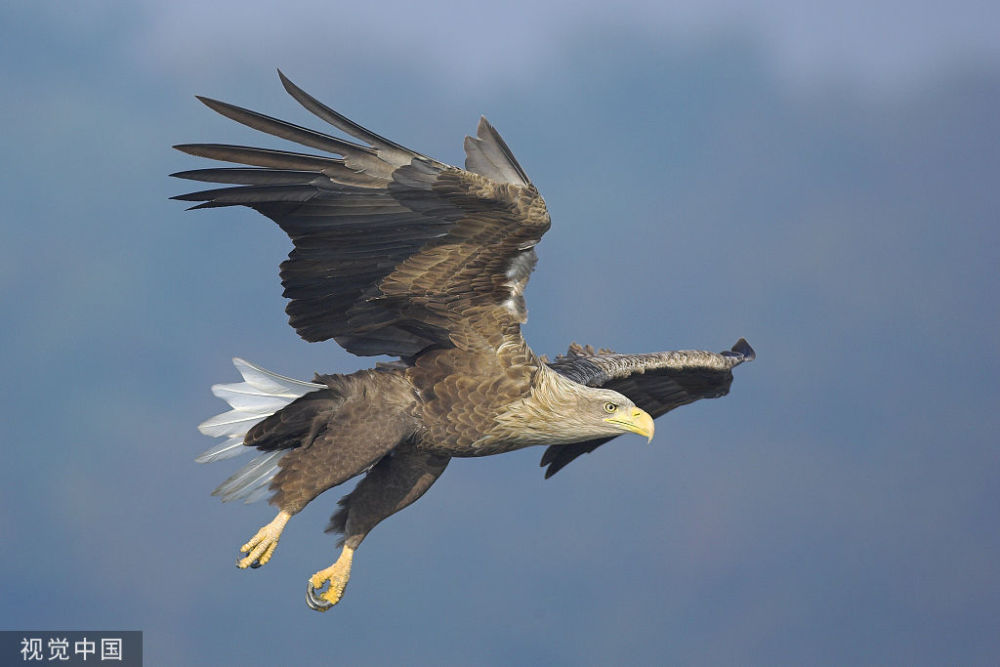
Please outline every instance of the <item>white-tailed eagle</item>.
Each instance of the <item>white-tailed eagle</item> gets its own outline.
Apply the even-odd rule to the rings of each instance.
[[[547,446],[542,461],[547,478],[577,457],[628,431],[653,438],[654,418],[689,402],[726,395],[732,380],[732,368],[755,357],[743,338],[727,352],[677,351],[631,355],[574,346],[551,362],[532,352],[521,334],[526,315],[523,293],[536,259],[534,248],[551,224],[544,201],[499,135],[483,118],[474,137],[465,138],[465,169],[444,164],[370,132],[309,96],[278,72],[286,91],[309,111],[355,140],[338,138],[222,102],[199,97],[208,107],[248,127],[312,148],[319,154],[217,144],[176,145],[184,153],[247,166],[184,171],[174,177],[226,185],[175,197],[203,208],[243,205],[271,218],[291,237],[294,247],[280,271],[291,326],[308,342],[332,339],[356,355],[392,355],[400,360],[347,375],[317,375],[311,383],[289,379],[235,359],[244,381],[212,388],[233,409],[200,425],[203,433],[227,438],[197,459],[206,463],[256,449],[259,455],[215,490],[223,500],[269,498],[280,512],[241,548],[240,568],[263,566],[272,556],[286,522],[322,492],[364,473],[356,488],[342,499],[328,530],[342,534],[342,551],[336,562],[309,578],[307,604],[322,612],[339,601],[349,578],[353,554],[374,525],[418,499],[441,475],[452,457],[480,457],[532,446]]]

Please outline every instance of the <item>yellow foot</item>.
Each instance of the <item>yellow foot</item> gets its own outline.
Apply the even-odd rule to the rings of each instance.
[[[244,570],[248,567],[255,568],[267,563],[273,555],[285,525],[292,516],[287,512],[281,511],[273,521],[263,527],[244,545],[240,549],[241,553],[248,554],[244,558],[237,560],[237,567]]]
[[[309,607],[317,611],[324,612],[340,601],[349,579],[354,549],[345,546],[338,560],[329,567],[314,574],[309,580],[307,591],[306,600]],[[328,584],[326,591],[321,590]]]

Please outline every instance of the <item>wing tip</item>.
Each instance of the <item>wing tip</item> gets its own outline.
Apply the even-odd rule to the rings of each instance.
[[[191,155],[198,157],[200,156],[197,151],[202,144],[188,143],[184,143],[182,144],[178,144],[172,145],[172,148],[186,154]]]
[[[276,70],[279,80],[286,89],[290,86],[297,87],[283,72],[280,68],[276,68]]]
[[[284,74],[280,68],[276,68],[280,83],[286,92],[295,98],[297,94],[305,93],[301,89]]]
[[[756,352],[747,341],[746,339],[741,337],[732,347],[727,356],[737,356],[742,357],[741,362],[752,362],[756,357]]]
[[[540,466],[545,468],[544,475],[544,479],[549,479],[566,466],[574,457],[571,458],[567,461],[561,461],[554,455],[550,460],[546,461],[544,459]]]

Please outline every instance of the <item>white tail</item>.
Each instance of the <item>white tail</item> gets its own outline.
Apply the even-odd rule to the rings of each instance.
[[[229,403],[233,410],[211,417],[197,427],[204,435],[228,438],[205,451],[194,460],[200,463],[208,463],[226,459],[243,454],[254,449],[243,445],[244,436],[255,425],[306,393],[325,388],[325,385],[297,380],[278,375],[235,357],[233,363],[245,381],[240,383],[212,385],[213,394]],[[262,498],[268,492],[268,484],[277,472],[279,459],[288,450],[279,450],[258,456],[214,490],[213,495],[219,495],[224,502],[242,498],[248,503]]]

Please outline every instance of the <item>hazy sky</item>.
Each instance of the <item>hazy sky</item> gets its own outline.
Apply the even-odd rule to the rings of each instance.
[[[329,2],[295,2],[259,8],[236,2],[220,2],[207,5],[189,2],[146,4],[136,21],[135,48],[169,69],[205,71],[204,60],[238,52],[222,70],[239,61],[271,66],[277,50],[282,60],[317,57],[330,46],[341,46],[351,59],[398,64],[482,84],[517,75],[531,76],[534,63],[557,56],[585,30],[610,31],[629,29],[663,41],[692,41],[730,30],[749,30],[766,42],[777,71],[803,81],[828,74],[879,85],[913,82],[944,62],[956,59],[976,60],[1000,56],[995,30],[1000,12],[994,3],[927,1],[916,4],[894,0],[823,2],[712,0],[695,3],[664,3],[633,0],[611,3],[560,1],[542,3],[519,0],[502,3],[419,3],[392,0],[352,6],[349,13],[331,13]],[[614,49],[613,37],[606,48]]]
[[[246,3],[29,3],[0,9],[2,201],[0,370],[5,380],[0,499],[0,628],[144,630],[147,664],[718,664],[997,664],[1000,609],[1000,392],[996,389],[1000,234],[1000,62],[997,9],[991,3],[693,3],[665,8],[658,4],[510,3],[488,7],[459,3],[284,3],[279,10]],[[758,361],[738,369],[730,396],[682,408],[659,421],[654,443],[625,437],[543,481],[539,450],[454,463],[425,498],[377,528],[360,549],[343,604],[323,616],[305,608],[305,579],[335,558],[334,540],[321,532],[341,490],[325,494],[291,522],[273,561],[253,573],[233,568],[237,547],[274,515],[266,505],[222,505],[208,494],[236,465],[197,466],[192,459],[211,443],[194,425],[225,408],[208,386],[238,379],[228,359],[237,355],[289,376],[350,371],[370,364],[328,344],[306,345],[287,325],[276,270],[290,243],[269,221],[242,209],[191,212],[167,198],[189,186],[165,175],[205,164],[168,148],[174,142],[275,143],[206,110],[192,95],[209,95],[318,127],[280,88],[275,66],[323,101],[404,145],[456,164],[481,112],[497,126],[545,197],[554,218],[529,289],[527,339],[540,353],[557,354],[572,340],[631,352],[686,348],[723,350],[744,335],[758,351]]]

